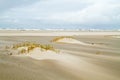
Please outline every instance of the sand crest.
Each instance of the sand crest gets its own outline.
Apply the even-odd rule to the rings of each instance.
[[[83,42],[73,38],[69,37],[59,37],[59,39],[55,40],[54,41],[54,42],[59,43],[66,43],[77,44],[86,45],[90,45],[88,44]]]

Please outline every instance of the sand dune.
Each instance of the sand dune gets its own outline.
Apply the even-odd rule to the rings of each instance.
[[[67,39],[65,38],[58,41],[59,43],[60,44],[49,41],[59,36],[11,36],[1,36],[0,39],[0,80],[120,80],[120,75],[119,77],[120,71],[120,40],[112,37],[111,38],[107,37],[104,37],[104,35],[95,35],[89,36],[91,35],[86,36],[85,35],[81,36],[77,36],[76,35],[74,39]],[[24,46],[13,49],[11,48],[13,47],[7,48],[10,46],[14,44],[18,44],[25,41],[40,43],[45,43],[55,46],[53,47],[61,52],[57,53],[53,50],[46,50],[39,48],[41,47],[36,47],[30,51],[29,52],[19,53],[22,50],[28,50],[28,47]],[[97,47],[97,43],[108,44],[106,45],[100,45],[100,47]],[[69,44],[63,44],[60,42],[64,42]],[[96,45],[92,45],[91,43],[95,43]],[[13,53],[10,56],[9,53]],[[93,46],[88,46],[91,45]]]
[[[75,39],[73,38],[68,37],[65,37],[58,39],[55,41],[53,42],[60,43],[66,43],[77,44],[86,45],[90,45],[88,44],[83,42]]]
[[[52,41],[56,43],[61,43],[70,44],[74,44],[86,46],[90,46],[93,47],[91,46],[98,47],[107,47],[105,44],[101,43],[95,43],[93,42],[89,43],[78,40],[72,37],[58,37],[52,40]]]
[[[114,36],[112,36],[110,37],[116,38],[120,38],[120,36],[118,35]]]
[[[56,60],[62,58],[61,55],[62,57],[61,53],[57,53],[53,51],[49,50],[45,51],[47,50],[41,51],[41,49],[39,48],[34,48],[33,50],[28,53],[20,54],[16,53],[16,54],[13,52],[12,51],[13,55],[11,56],[24,57],[30,57],[37,60],[51,59],[55,59]],[[17,53],[20,49],[20,48],[16,51]],[[27,48],[25,47],[24,47],[25,50]],[[23,49],[23,47],[21,48]]]

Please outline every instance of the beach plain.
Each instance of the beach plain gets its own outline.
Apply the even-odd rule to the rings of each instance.
[[[106,31],[108,32],[102,31],[96,31],[98,32],[92,31],[93,32],[85,31],[36,31],[6,30],[1,30],[0,33],[0,80],[120,80],[120,32],[116,31]],[[48,49],[48,50],[42,52],[37,49],[37,48],[33,49],[31,53],[23,54],[15,54],[14,56],[14,52],[11,52],[12,48],[10,47],[17,44],[21,44],[26,42],[35,43],[45,45],[49,45],[53,46],[56,50],[59,50],[59,52],[55,52]],[[8,53],[13,53],[11,54]]]

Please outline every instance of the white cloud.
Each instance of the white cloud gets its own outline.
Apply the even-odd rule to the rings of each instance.
[[[22,6],[24,6],[32,4],[37,1],[41,1],[39,0],[0,0],[0,11],[1,13],[5,11],[10,9],[11,8]]]
[[[120,0],[43,0],[35,0],[38,2],[35,2],[32,0],[30,1],[35,3],[33,3],[31,4],[26,6],[22,6],[14,7],[18,5],[16,5],[12,7],[3,14],[1,15],[2,17],[2,19],[0,19],[0,21],[3,20],[4,19],[15,22],[23,23],[27,21],[28,23],[28,19],[30,21],[36,20],[35,21],[44,21],[52,23],[55,23],[56,21],[61,22],[67,23],[80,24],[82,25],[87,24],[93,25],[100,24],[98,25],[111,24],[118,25],[120,20]],[[22,0],[21,4],[22,2],[23,4],[24,0]],[[35,24],[39,24],[39,22],[38,23]],[[11,0],[13,1],[15,0]],[[27,2],[26,4],[28,4]]]
[[[107,4],[95,4],[90,6],[86,8],[83,8],[85,9],[79,11],[79,10],[75,12],[68,12],[61,14],[63,13],[59,14],[54,14],[47,18],[50,19],[57,20],[75,22],[75,23],[78,22],[76,23],[87,24],[85,23],[90,24],[95,24],[104,23],[108,24],[115,21],[119,19],[120,11],[119,12],[120,6],[120,5],[117,5],[113,4],[115,5]]]

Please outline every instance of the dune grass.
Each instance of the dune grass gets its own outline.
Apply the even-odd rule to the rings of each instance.
[[[99,55],[102,53],[99,51],[97,51],[96,54]]]
[[[59,36],[61,37],[57,37],[50,41],[53,42],[57,42],[58,40],[66,38],[70,38],[75,39],[71,36]]]
[[[30,42],[24,42],[22,43],[21,43],[13,45],[12,49],[16,50],[17,49],[21,47],[27,47],[27,50],[23,48],[23,49],[20,50],[20,52],[21,54],[28,53],[34,49],[36,48],[40,48],[42,52],[43,51],[47,51],[48,50],[53,51],[57,53],[59,53],[59,50],[55,49],[52,45],[48,44],[41,44]]]

